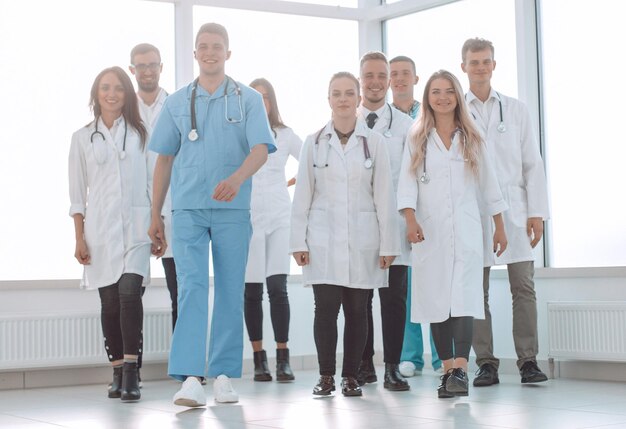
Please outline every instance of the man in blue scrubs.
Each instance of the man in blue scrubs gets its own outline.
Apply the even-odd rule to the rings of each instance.
[[[162,205],[171,179],[173,246],[179,287],[178,318],[172,340],[168,372],[170,376],[184,382],[179,392],[174,395],[174,404],[192,407],[206,405],[206,397],[200,381],[204,375],[215,379],[213,389],[216,402],[238,402],[238,396],[232,387],[230,378],[241,376],[243,344],[243,303],[246,265],[251,228],[249,211],[252,175],[265,163],[268,154],[276,150],[261,95],[250,88],[225,75],[225,62],[230,58],[229,41],[226,29],[218,24],[210,23],[202,25],[196,37],[194,54],[201,73],[195,81],[167,98],[151,138],[149,149],[159,153],[154,172],[154,192],[150,236],[153,242],[153,254],[161,256],[167,246],[161,214]],[[207,362],[207,332],[208,318],[209,242],[211,246],[214,266],[214,302]]]

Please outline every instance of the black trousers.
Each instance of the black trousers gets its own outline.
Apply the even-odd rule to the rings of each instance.
[[[378,289],[379,293],[381,313],[384,356],[384,363],[399,364],[402,350],[406,317],[406,307],[408,276],[408,267],[400,265],[392,265],[389,269],[389,287]],[[372,304],[374,291],[370,289],[368,298],[367,309],[368,331],[366,346],[363,353],[362,360],[372,360],[374,353],[374,338]]]
[[[274,334],[275,341],[278,343],[284,343],[288,342],[290,316],[290,307],[287,290],[287,274],[269,276],[266,280],[267,288],[270,304],[270,313]],[[263,309],[262,305],[263,297],[263,283],[246,283],[244,295],[244,313],[245,321],[250,341],[259,341],[263,339]]]
[[[176,323],[177,317],[178,297],[177,284],[176,269],[175,262],[173,256],[168,258],[162,258],[162,263],[164,270],[166,281],[167,286],[170,296],[171,300],[172,316],[172,330],[174,330]]]
[[[109,361],[123,360],[124,355],[139,355],[142,348],[142,327],[143,323],[142,286],[143,276],[125,272],[115,284],[98,289],[101,301],[101,321],[106,352]]]
[[[438,323],[431,323],[431,328],[434,342],[441,360],[446,360],[454,358],[462,358],[469,359],[470,350],[472,342],[473,330],[473,317],[449,317],[446,321]]]
[[[314,336],[318,357],[320,375],[327,375],[334,376],[336,371],[336,347],[338,338],[337,327],[337,320],[340,309],[342,305],[345,319],[343,341],[344,354],[343,359],[342,377],[356,377],[367,336],[367,322],[366,315],[369,290],[348,288],[334,285],[319,284],[313,286],[315,302]]]

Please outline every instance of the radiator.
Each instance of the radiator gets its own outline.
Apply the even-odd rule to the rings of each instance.
[[[22,315],[4,315],[0,317],[0,370],[11,370],[108,363],[104,349],[102,332],[99,313],[78,313]],[[168,356],[172,329],[170,309],[144,311],[144,322],[143,357],[144,361],[165,361]]]
[[[626,361],[626,302],[548,302],[549,342],[549,358],[609,361]]]

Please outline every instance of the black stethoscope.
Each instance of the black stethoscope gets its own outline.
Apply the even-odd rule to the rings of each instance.
[[[102,164],[104,161],[101,162],[95,154],[96,152],[93,144],[94,142],[94,136],[99,135],[103,141],[106,141],[104,134],[98,130],[98,124],[99,118],[96,118],[95,123],[95,129],[90,136],[90,142],[92,143],[92,147],[94,151],[94,155],[98,164]],[[123,147],[121,152],[119,152],[119,159],[123,161],[126,157],[126,153],[125,149],[126,147],[127,127],[127,123],[124,119],[124,130]],[[106,162],[106,157],[105,160]]]
[[[499,107],[499,115],[500,121],[497,127],[497,131],[501,133],[507,132],[506,131],[506,127],[503,120],[503,110],[501,98],[499,93],[495,92],[498,99]],[[471,113],[475,121],[477,119],[474,113],[472,111]],[[467,94],[466,97],[467,99]]]
[[[225,99],[224,116],[228,123],[241,123],[243,119],[242,98],[240,86],[230,77],[226,75],[226,81],[223,95]],[[197,130],[195,104],[198,81],[199,77],[193,81],[190,105],[191,117],[191,130],[188,135],[189,141],[196,141],[199,137]],[[227,93],[230,81],[235,85],[235,92],[238,98],[238,102],[240,117],[239,119],[231,118],[228,114],[228,95]]]
[[[318,164],[316,160],[317,158],[317,153],[320,147],[319,142],[320,137],[325,127],[323,127],[317,134],[315,140],[315,150],[313,162],[313,166],[317,168],[324,168],[328,167],[328,147],[326,153],[326,160],[324,164]],[[373,166],[373,161],[369,149],[366,136],[362,136],[363,142],[363,150],[365,159],[364,162],[364,167],[367,169],[371,169]],[[330,139],[330,133],[327,134],[328,139]]]
[[[427,171],[426,167],[428,140],[425,143],[424,151],[423,172],[419,179],[419,181],[423,184],[428,184],[430,181],[430,177]],[[456,128],[453,132],[451,136],[452,140],[456,134],[460,132],[463,133],[463,132],[460,128]],[[464,155],[463,157],[466,162],[465,155],[465,147],[464,145],[463,152],[464,150]]]

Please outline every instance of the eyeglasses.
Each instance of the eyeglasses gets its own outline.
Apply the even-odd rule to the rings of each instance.
[[[142,73],[147,71],[148,70],[154,72],[158,71],[161,66],[161,63],[150,63],[148,64],[139,64],[133,65],[131,66],[135,68],[135,70]]]

